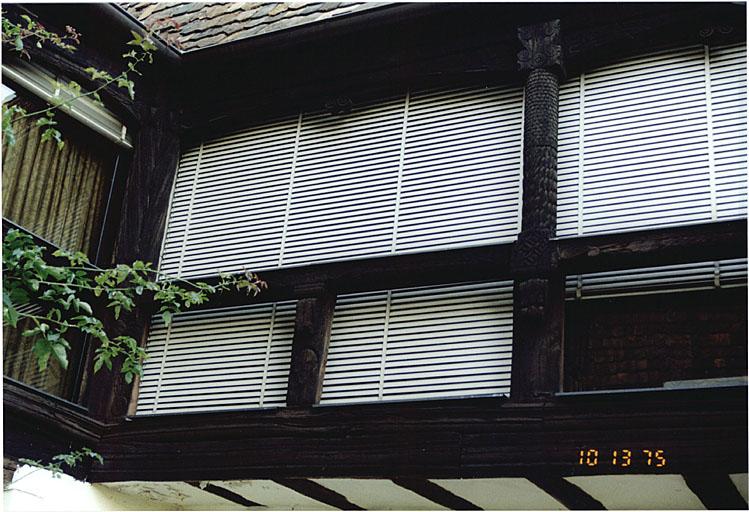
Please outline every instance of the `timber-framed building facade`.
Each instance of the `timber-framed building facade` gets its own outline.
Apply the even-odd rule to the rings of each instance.
[[[136,336],[149,353],[142,379],[129,386],[116,371],[92,373],[90,345],[80,344],[77,367],[53,381],[40,381],[20,361],[22,342],[4,346],[5,458],[47,458],[72,446],[89,446],[104,456],[104,464],[81,468],[79,475],[112,491],[160,494],[215,507],[459,509],[746,508],[747,474],[747,189],[745,4],[719,3],[244,4],[7,4],[8,17],[29,13],[51,27],[62,20],[86,37],[73,55],[31,49],[31,63],[4,54],[3,83],[32,101],[44,100],[44,74],[86,82],[87,65],[114,66],[129,33],[159,18],[177,21],[159,41],[155,64],[139,82],[135,101],[112,91],[103,97],[107,109],[70,120],[74,140],[68,162],[87,162],[77,189],[94,214],[83,203],[62,221],[28,216],[27,188],[62,160],[34,154],[3,156],[4,227],[21,226],[49,245],[79,244],[100,265],[146,259],[171,276],[215,282],[220,272],[255,271],[270,287],[253,299],[242,292],[222,294],[201,309],[177,315],[167,327],[146,303],[119,320],[107,319],[109,330]],[[52,229],[80,215],[87,225]]]

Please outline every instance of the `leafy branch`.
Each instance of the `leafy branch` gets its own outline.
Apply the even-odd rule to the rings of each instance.
[[[87,447],[84,447],[79,450],[53,456],[51,462],[45,464],[39,460],[24,458],[20,458],[18,462],[40,469],[46,470],[52,473],[54,478],[59,478],[63,472],[63,464],[73,469],[78,463],[82,462],[85,458],[89,458],[101,464],[105,463],[103,457],[98,453]],[[15,483],[32,473],[28,473],[14,482]]]
[[[3,45],[29,58],[29,54],[26,48],[26,40],[32,38],[37,48],[42,48],[43,43],[47,42],[63,50],[71,52],[77,50],[76,45],[80,44],[80,34],[73,28],[69,26],[65,27],[66,31],[65,35],[60,35],[56,33],[48,31],[42,24],[37,22],[27,15],[21,15],[20,17],[23,23],[12,23],[3,13],[2,22],[2,34],[1,39]]]
[[[65,465],[72,469],[79,463],[88,458],[92,459],[100,464],[104,463],[103,456],[87,447],[84,447],[79,450],[53,456],[52,461],[45,464],[39,460],[24,458],[17,459],[19,463],[28,465],[37,468],[20,477],[4,487],[4,492],[15,491],[28,492],[14,487],[18,482],[40,470],[46,470],[51,472],[53,478],[60,478],[64,471],[62,466]]]
[[[135,98],[135,83],[132,79],[133,75],[143,76],[139,68],[145,63],[149,64],[153,63],[153,55],[157,48],[153,42],[152,37],[156,29],[155,24],[145,36],[131,30],[132,39],[126,43],[129,49],[123,56],[125,67],[119,74],[113,75],[108,72],[92,67],[84,69],[96,87],[90,91],[84,92],[80,84],[74,81],[63,82],[58,79],[55,83],[55,99],[43,109],[30,112],[18,105],[2,106],[2,131],[4,142],[9,145],[15,144],[18,137],[13,126],[24,119],[38,117],[35,126],[42,128],[41,142],[55,141],[59,149],[65,147],[61,132],[56,128],[57,123],[54,119],[57,110],[68,106],[83,98],[91,97],[96,104],[103,105],[99,92],[113,86],[126,90],[131,100]],[[75,51],[80,41],[80,34],[70,26],[66,26],[66,35],[61,35],[49,31],[40,24],[27,15],[21,15],[20,23],[12,23],[3,12],[2,21],[2,42],[5,49],[16,52],[30,59],[30,55],[26,47],[26,40],[31,38],[39,49],[46,43],[68,52]]]
[[[131,312],[136,308],[141,297],[153,300],[166,325],[170,325],[174,315],[192,307],[206,303],[212,295],[231,289],[244,290],[252,297],[268,286],[250,271],[239,274],[221,274],[216,285],[173,278],[152,268],[150,263],[136,261],[129,265],[119,264],[112,268],[103,269],[93,266],[84,253],[58,250],[51,255],[70,264],[50,265],[45,258],[45,248],[36,244],[31,236],[17,229],[9,229],[3,241],[3,323],[15,328],[24,318],[32,324],[21,336],[34,338],[33,352],[41,372],[47,368],[50,358],[56,359],[63,368],[68,368],[69,334],[81,333],[99,341],[99,345],[94,354],[94,372],[104,367],[111,370],[115,359],[122,359],[121,373],[129,384],[136,375],[142,375],[142,365],[147,353],[133,337],[125,335],[110,337],[100,319],[103,308],[110,310],[115,319],[119,319],[123,311]],[[37,303],[42,311],[28,311],[20,306]]]

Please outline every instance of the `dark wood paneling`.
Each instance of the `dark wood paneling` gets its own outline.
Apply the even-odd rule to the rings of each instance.
[[[500,398],[447,400],[343,406],[322,406],[306,409],[253,410],[241,412],[137,417],[109,430],[100,446],[107,463],[94,469],[89,477],[94,481],[137,480],[184,480],[266,478],[359,477],[445,478],[519,476],[531,474],[568,475],[627,472],[619,469],[578,467],[578,450],[582,447],[648,449],[664,449],[669,459],[667,470],[671,474],[718,466],[729,472],[746,472],[746,388],[630,393],[558,398],[541,403],[514,404]],[[648,467],[639,467],[633,472],[648,472]]]

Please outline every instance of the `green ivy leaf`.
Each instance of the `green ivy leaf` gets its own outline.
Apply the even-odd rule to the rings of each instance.
[[[90,315],[94,313],[93,312],[91,306],[87,302],[78,300],[78,307],[85,312]]]
[[[67,369],[68,365],[67,352],[66,348],[62,343],[52,344],[52,351],[54,355],[59,362],[63,369]]]
[[[36,341],[36,342],[32,350],[35,355],[37,359],[39,371],[43,372],[46,370],[51,353],[51,348],[49,344],[44,339],[40,339]]]
[[[15,328],[17,325],[18,317],[18,313],[12,301],[9,293],[5,290],[3,290],[3,306],[4,322],[7,322],[10,326]]]

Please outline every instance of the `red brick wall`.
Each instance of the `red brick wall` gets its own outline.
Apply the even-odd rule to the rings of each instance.
[[[691,292],[566,302],[565,359],[565,391],[653,387],[659,387],[666,381],[726,377],[747,375],[747,303],[746,288]]]

